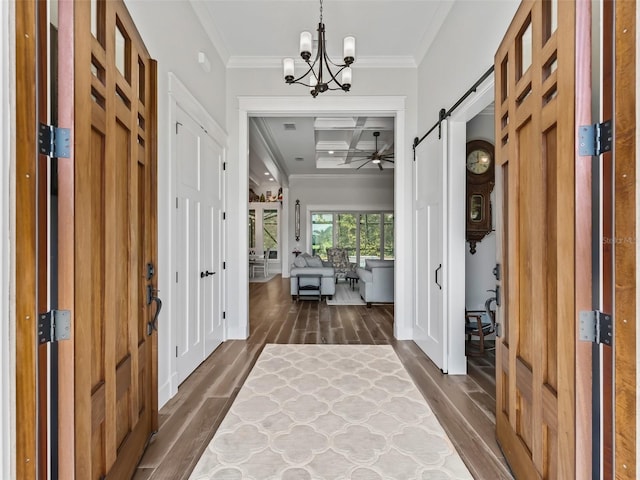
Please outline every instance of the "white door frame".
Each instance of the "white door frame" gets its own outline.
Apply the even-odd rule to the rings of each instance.
[[[449,374],[466,374],[466,366],[464,322],[465,312],[465,289],[458,286],[464,285],[465,273],[466,223],[466,196],[460,193],[466,191],[466,172],[465,168],[466,148],[466,124],[494,101],[494,78],[493,73],[449,117],[448,146],[448,159],[447,163],[449,183],[447,203],[449,207],[446,214],[449,218],[444,221],[447,228],[448,244],[445,249],[445,261],[449,268],[445,270],[444,280],[447,284],[444,301],[447,314],[445,320],[448,331],[448,347],[447,362]]]
[[[411,158],[406,151],[405,126],[405,96],[337,96],[314,99],[310,96],[278,97],[252,97],[238,96],[239,109],[238,186],[235,199],[240,212],[248,212],[249,116],[307,116],[317,114],[344,116],[348,115],[391,116],[395,118],[395,132],[394,145],[396,162],[394,166],[395,239],[396,260],[395,269],[395,305],[394,336],[398,339],[412,339],[414,293],[411,254],[413,233],[412,214],[412,171]],[[240,337],[248,338],[249,334],[248,309],[248,273],[246,268],[240,268],[235,287],[230,286],[230,291],[235,290],[238,316],[233,327]],[[248,264],[248,224],[241,221],[239,225],[238,237],[239,261]]]

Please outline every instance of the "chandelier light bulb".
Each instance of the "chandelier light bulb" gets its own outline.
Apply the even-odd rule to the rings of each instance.
[[[300,35],[300,55],[305,61],[310,59],[312,50],[312,34],[307,31],[303,31]]]
[[[342,85],[351,87],[350,86],[352,82],[352,70],[350,67],[346,67],[342,72]]]
[[[348,65],[354,62],[355,58],[355,37],[351,36],[346,36],[343,41],[343,46],[344,62]]]
[[[285,80],[290,78],[292,81],[294,77],[294,62],[293,58],[284,58],[283,61],[284,76]]]

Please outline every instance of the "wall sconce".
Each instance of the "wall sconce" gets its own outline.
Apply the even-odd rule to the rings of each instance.
[[[295,205],[295,221],[294,219],[295,225],[295,237],[296,241],[300,241],[300,202],[297,198]]]

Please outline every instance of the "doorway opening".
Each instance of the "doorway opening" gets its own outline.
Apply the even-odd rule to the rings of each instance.
[[[395,126],[392,138],[395,156],[398,161],[394,169],[392,208],[395,208],[395,231],[410,231],[411,179],[410,159],[405,158],[404,111],[404,97],[371,97],[327,98],[325,102],[318,102],[311,98],[292,97],[288,98],[273,98],[239,97],[239,124],[239,152],[250,152],[250,125],[253,118],[268,115],[275,118],[294,117],[298,119],[312,116],[317,117],[346,118],[355,116],[378,117],[387,117],[393,120]],[[402,320],[394,322],[394,331],[396,338],[403,339],[411,338],[411,316],[408,312],[413,294],[410,288],[411,266],[408,259],[411,248],[411,235],[394,236],[395,251],[406,252],[395,259],[395,290],[402,293],[395,298],[395,318]],[[295,188],[289,177],[286,183],[282,181],[283,193],[279,249],[282,254],[281,265],[283,276],[288,276],[289,265],[294,257],[293,252],[307,247],[311,249],[311,227],[303,224],[298,240],[294,240],[293,232],[295,220]],[[249,337],[248,295],[249,268],[241,268],[237,280],[238,331]],[[241,211],[248,212],[249,171],[250,153],[239,157],[239,176],[240,184],[238,202]],[[249,265],[249,221],[239,223],[238,263]],[[325,210],[328,202],[315,200],[315,204],[305,205],[301,210],[301,218],[310,218],[310,211]],[[372,208],[371,204],[350,204],[348,209],[367,210]],[[373,205],[378,210],[388,210],[388,206]],[[304,175],[293,179],[304,180]]]
[[[467,358],[467,372],[475,378],[483,378],[482,385],[488,385],[487,394],[495,399],[495,348],[496,272],[496,261],[497,255],[495,215],[496,193],[493,167],[482,166],[482,162],[493,162],[493,148],[495,137],[494,103],[493,102],[466,123],[467,154],[466,159],[466,196],[467,200],[466,211],[465,274],[465,350]],[[488,148],[492,158],[483,157],[484,148]],[[478,204],[487,200],[488,204]]]

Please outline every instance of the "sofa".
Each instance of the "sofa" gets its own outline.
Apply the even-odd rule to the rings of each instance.
[[[335,271],[333,267],[330,263],[322,261],[320,257],[312,256],[307,253],[303,253],[296,257],[290,269],[290,290],[292,299],[296,300],[298,292],[298,274],[321,274],[321,287],[320,292],[321,296],[332,298],[335,293]],[[311,284],[316,279],[300,279],[301,285]]]
[[[358,267],[357,271],[359,279],[359,293],[361,297],[366,303],[368,308],[373,303],[385,303],[394,302],[394,260],[365,259],[365,268]]]

